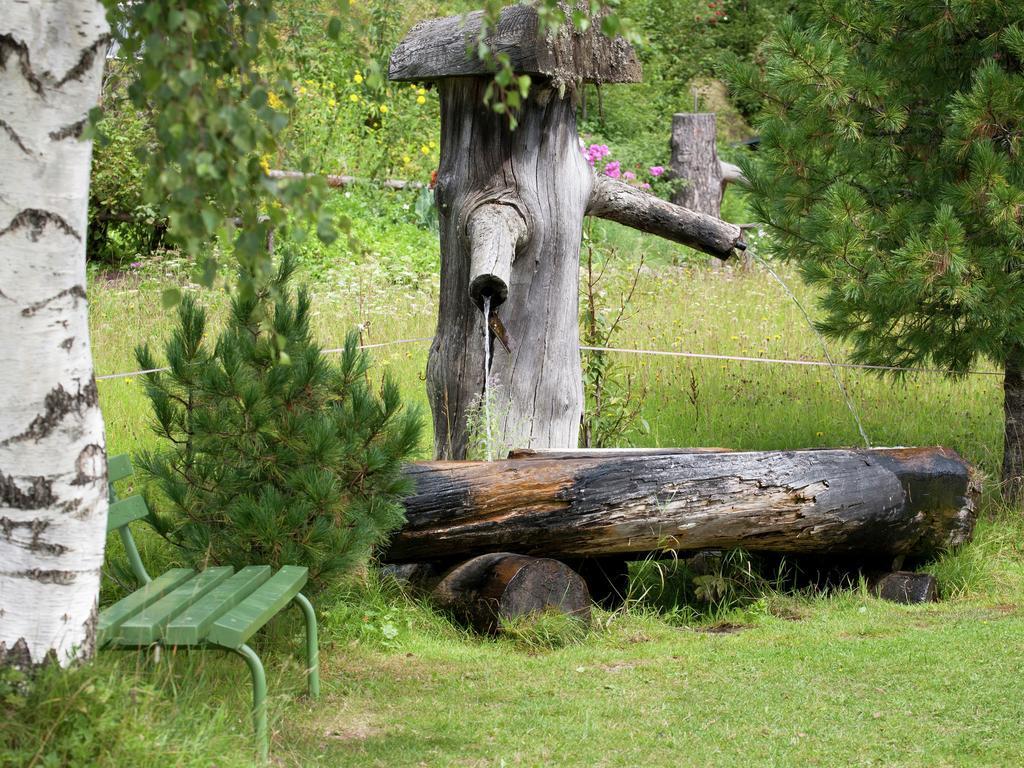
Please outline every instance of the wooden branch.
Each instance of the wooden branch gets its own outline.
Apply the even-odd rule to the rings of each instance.
[[[624,225],[680,243],[725,260],[737,250],[745,250],[746,245],[739,227],[716,218],[670,203],[625,182],[602,175],[596,175],[587,214],[615,221]]]
[[[611,83],[640,82],[642,75],[641,66],[631,45],[621,35],[611,39],[600,33],[600,20],[595,20],[583,34],[568,25],[556,35],[541,35],[537,10],[530,5],[514,5],[502,9],[497,22],[485,40],[494,55],[508,55],[514,72],[548,77],[557,82],[588,82]],[[484,11],[476,11],[467,15],[428,20],[417,24],[394,50],[390,59],[388,76],[391,81],[429,81],[462,76],[491,76],[494,69],[476,56],[476,45],[484,20]]]
[[[740,167],[734,164],[720,160],[719,163],[722,187],[730,183],[738,183],[747,187],[750,183]]]
[[[416,492],[405,501],[407,524],[394,538],[385,559],[392,562],[428,560],[498,551],[562,558],[640,554],[660,551],[741,548],[749,550],[807,555],[928,556],[968,540],[973,529],[976,488],[971,468],[955,452],[940,448],[707,453],[465,462],[427,462],[410,465],[405,472],[416,483]]]

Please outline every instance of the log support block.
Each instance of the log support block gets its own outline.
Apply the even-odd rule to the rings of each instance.
[[[430,598],[437,607],[453,616],[457,621],[479,632],[495,634],[501,631],[503,623],[509,620],[554,611],[572,616],[589,626],[591,601],[586,584],[579,574],[558,560],[531,557],[504,552],[480,555],[449,570],[430,591]]]
[[[920,604],[937,601],[938,597],[937,586],[937,580],[931,574],[919,573],[907,571],[896,571],[884,575],[874,580],[872,586],[874,592],[880,599],[903,604]]]

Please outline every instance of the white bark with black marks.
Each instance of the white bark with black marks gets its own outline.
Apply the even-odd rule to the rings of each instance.
[[[51,657],[63,665],[92,653],[107,513],[105,443],[90,350],[85,292],[85,246],[91,143],[79,140],[89,110],[98,103],[104,55],[109,38],[104,6],[95,0],[52,0],[46,3],[18,2],[5,6],[0,22],[0,165],[5,171],[0,187],[0,325],[5,330],[0,344],[0,502],[0,664],[37,665]]]

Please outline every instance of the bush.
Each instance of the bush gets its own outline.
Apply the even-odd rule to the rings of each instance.
[[[357,349],[357,335],[349,334],[339,363],[331,363],[309,336],[310,298],[303,289],[294,298],[287,287],[295,264],[286,258],[275,280],[250,298],[234,297],[228,324],[211,352],[205,343],[206,313],[187,295],[179,305],[179,326],[165,348],[170,371],[147,374],[145,388],[154,411],[153,429],[167,441],[163,449],[141,455],[139,465],[156,483],[154,526],[196,565],[287,564],[309,566],[314,591],[336,582],[340,576],[367,561],[376,545],[404,521],[400,498],[409,488],[400,470],[401,461],[417,447],[421,429],[419,412],[403,409],[397,386],[386,376],[378,395],[368,383],[369,356]],[[159,366],[147,347],[137,348],[138,363],[147,370]]]

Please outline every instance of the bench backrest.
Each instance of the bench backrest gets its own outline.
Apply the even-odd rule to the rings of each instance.
[[[119,498],[113,484],[134,474],[129,457],[126,453],[108,458],[108,492],[110,505],[108,513],[107,532],[117,530],[126,551],[132,571],[142,584],[150,583],[151,578],[145,569],[129,528],[127,524],[148,516],[149,510],[142,496],[136,495],[123,499]]]

